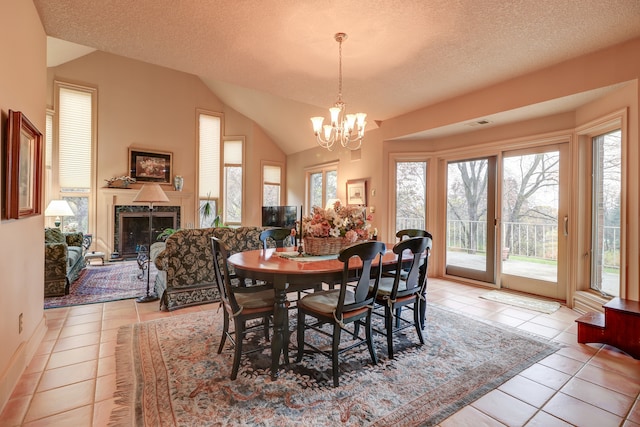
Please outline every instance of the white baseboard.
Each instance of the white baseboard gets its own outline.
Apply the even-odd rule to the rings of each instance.
[[[15,387],[18,383],[21,376],[37,351],[47,331],[46,320],[43,312],[42,318],[34,332],[28,340],[21,343],[13,355],[8,365],[0,377],[0,413],[3,411]]]

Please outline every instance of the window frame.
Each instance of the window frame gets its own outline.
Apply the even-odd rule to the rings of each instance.
[[[213,202],[215,210],[214,219],[222,209],[221,200],[223,176],[224,171],[222,166],[224,126],[225,122],[223,113],[202,109],[196,109],[196,115],[195,119],[196,129],[196,157],[195,161],[196,175],[196,185],[194,203],[198,227],[203,228],[206,224],[201,223],[201,217],[200,213],[202,204],[208,201]],[[214,117],[220,119],[220,128],[218,154],[219,163],[218,168],[218,195],[208,199],[200,195],[200,173],[201,169],[200,164],[201,151],[200,148],[202,144],[200,137],[200,118],[202,115]]]
[[[97,227],[97,217],[96,213],[97,207],[97,141],[98,91],[97,87],[76,84],[54,79],[53,137],[51,141],[51,182],[44,186],[49,193],[46,197],[48,203],[51,199],[80,198],[86,198],[88,207],[87,228],[86,233],[93,234]],[[62,89],[83,92],[91,95],[91,157],[90,186],[87,192],[76,192],[62,191],[59,178],[60,170],[60,157],[59,153],[60,149],[60,90]]]
[[[266,160],[261,160],[261,180],[262,184],[261,189],[261,198],[262,204],[264,207],[265,189],[265,185],[276,185],[280,187],[279,194],[279,198],[277,206],[284,206],[286,198],[283,197],[283,189],[286,189],[285,172],[285,164],[281,162],[270,161]],[[265,179],[265,167],[278,167],[280,170],[280,183],[275,183],[267,182]]]
[[[576,189],[575,202],[575,212],[573,216],[577,219],[575,227],[570,228],[577,234],[574,242],[576,254],[583,255],[574,257],[571,271],[575,272],[575,280],[570,281],[574,287],[572,296],[573,304],[579,311],[594,310],[601,310],[601,306],[610,299],[591,288],[592,212],[592,192],[593,138],[619,129],[621,133],[621,183],[620,206],[620,298],[626,298],[629,291],[626,266],[628,261],[627,249],[628,245],[627,233],[628,179],[628,109],[621,110],[599,118],[576,128],[575,133],[576,146],[574,152],[574,159],[575,169],[573,182]]]
[[[245,157],[246,153],[246,140],[245,136],[223,136],[222,142],[221,173],[222,171],[221,192],[221,197],[222,203],[220,208],[223,214],[222,218],[225,225],[234,226],[240,226],[245,222],[246,190],[246,169],[245,167],[246,161]],[[241,196],[241,207],[240,222],[228,220],[225,203],[227,199],[228,192],[226,179],[227,175],[227,167],[240,167],[242,173]],[[227,163],[224,157],[224,144],[233,142],[240,142],[242,147],[242,154],[241,155],[242,159],[240,164],[234,163]]]
[[[328,201],[326,188],[327,184],[326,176],[328,172],[336,172],[336,181],[339,182],[339,162],[335,161],[335,162],[326,163],[321,165],[316,165],[311,167],[305,168],[305,197],[306,215],[310,214],[313,206],[311,206],[311,175],[321,173],[322,175],[322,192],[323,208],[325,207]],[[339,186],[337,183],[336,196],[339,196]]]

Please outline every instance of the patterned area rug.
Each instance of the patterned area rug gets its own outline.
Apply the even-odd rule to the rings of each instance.
[[[44,299],[44,309],[96,303],[134,298],[145,295],[147,282],[146,272],[143,278],[138,278],[141,272],[136,261],[107,262],[105,265],[97,265],[89,266],[81,271],[78,279],[71,284],[69,295],[57,297],[48,297]],[[155,279],[156,268],[152,265],[150,281],[150,288],[152,292]]]
[[[556,311],[560,308],[560,304],[558,302],[524,296],[510,292],[494,290],[480,296],[480,298],[511,305],[536,311],[548,314],[550,314]]]
[[[341,355],[340,387],[332,388],[329,359],[320,355],[306,355],[300,364],[295,363],[295,341],[291,345],[291,363],[283,368],[277,381],[269,380],[269,349],[243,357],[238,378],[234,381],[229,380],[232,362],[232,348],[228,341],[222,354],[215,353],[220,340],[222,312],[213,310],[151,321],[122,327],[119,332],[119,343],[116,355],[118,389],[116,395],[118,406],[112,414],[111,426],[182,426],[215,425],[287,426],[370,425],[379,426],[434,425],[503,383],[531,365],[556,351],[558,347],[541,338],[523,335],[512,329],[478,321],[435,305],[429,304],[425,346],[418,346],[415,330],[408,329],[396,339],[395,360],[386,358],[386,339],[380,335],[375,336],[379,364],[372,366],[365,346]]]

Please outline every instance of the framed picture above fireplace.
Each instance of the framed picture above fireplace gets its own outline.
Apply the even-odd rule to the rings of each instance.
[[[130,176],[140,182],[154,182],[162,184],[171,184],[172,162],[172,153],[168,152],[154,151],[144,149],[140,149],[129,147],[129,154]]]

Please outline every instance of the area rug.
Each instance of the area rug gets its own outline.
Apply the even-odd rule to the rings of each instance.
[[[481,298],[506,304],[536,311],[548,314],[551,314],[560,308],[560,304],[558,302],[519,295],[511,292],[494,290],[480,296]]]
[[[57,297],[45,297],[44,302],[44,309],[97,303],[134,298],[146,294],[147,279],[146,272],[143,278],[138,277],[141,271],[136,261],[123,261],[121,262],[109,262],[104,265],[96,265],[88,266],[80,272],[79,278],[71,284],[69,295]],[[153,265],[151,269],[150,286],[152,291],[155,280],[156,269]]]
[[[234,382],[229,379],[232,363],[232,346],[228,342],[222,354],[216,353],[220,338],[222,312],[214,310],[183,315],[125,326],[120,329],[116,354],[117,390],[115,394],[117,407],[111,414],[111,426],[209,426],[213,425],[246,426],[380,426],[435,425],[533,364],[556,351],[558,347],[545,339],[523,334],[503,326],[482,322],[429,303],[427,313],[426,344],[419,347],[415,330],[407,329],[395,339],[395,360],[386,357],[386,338],[375,334],[378,365],[372,365],[366,348],[355,349],[341,356],[339,388],[332,387],[330,360],[322,355],[306,355],[301,363],[295,364],[295,341],[291,343],[291,363],[283,367],[277,380],[271,381],[269,373],[270,359],[269,348],[243,357],[238,377]],[[251,344],[265,344],[253,335]]]

